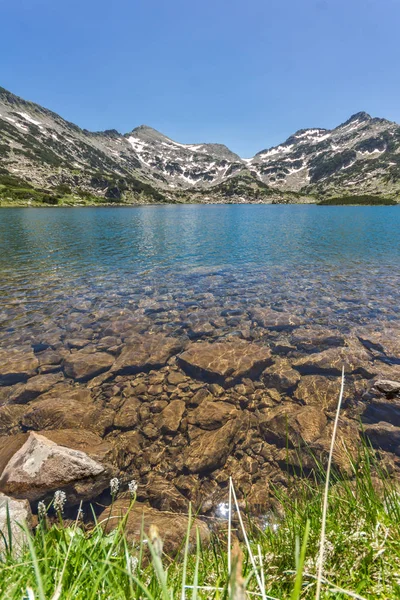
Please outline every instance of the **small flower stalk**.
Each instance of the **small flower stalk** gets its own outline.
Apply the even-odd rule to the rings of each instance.
[[[119,479],[115,477],[110,480],[110,492],[113,499],[114,500],[117,495],[119,491],[120,485]]]
[[[128,484],[128,488],[131,499],[135,499],[136,497],[138,486],[138,485],[137,481],[133,480]]]
[[[46,504],[42,501],[40,501],[37,506],[38,516],[39,520],[42,521],[46,519],[47,515],[47,509]]]
[[[65,492],[60,490],[57,490],[54,495],[53,501],[53,505],[54,509],[58,515],[62,515],[64,511],[64,507],[66,503],[67,498]]]

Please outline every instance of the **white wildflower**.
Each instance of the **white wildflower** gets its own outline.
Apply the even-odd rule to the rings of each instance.
[[[119,479],[115,477],[110,480],[110,490],[111,494],[113,497],[117,495],[120,486]]]
[[[40,501],[37,506],[38,514],[39,519],[45,519],[47,515],[47,508],[44,502],[42,501]]]
[[[79,521],[83,521],[84,516],[84,512],[81,507],[78,509],[77,516],[77,520]]]
[[[131,497],[133,497],[136,495],[138,487],[138,483],[134,480],[132,480],[128,485],[129,492]]]
[[[53,505],[54,508],[57,513],[63,513],[64,507],[65,504],[67,499],[64,491],[57,490],[54,494]]]
[[[130,570],[132,575],[135,573],[138,567],[139,560],[138,559],[136,556],[130,556]]]

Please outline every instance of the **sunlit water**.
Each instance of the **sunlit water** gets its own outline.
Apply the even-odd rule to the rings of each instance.
[[[176,335],[185,330],[186,318],[197,311],[212,311],[223,319],[216,324],[216,333],[223,336],[232,333],[248,321],[247,310],[255,304],[301,315],[309,323],[345,329],[368,323],[399,320],[400,280],[400,207],[339,207],[250,205],[206,206],[192,205],[126,208],[1,209],[0,214],[0,346],[5,347],[22,343],[46,343],[46,333],[54,327],[67,331],[98,322],[106,330],[108,320],[121,314],[145,314],[155,330],[160,329]]]

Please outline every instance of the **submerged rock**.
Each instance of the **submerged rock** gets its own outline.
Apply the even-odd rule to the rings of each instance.
[[[317,375],[307,375],[302,377],[294,393],[294,398],[306,405],[314,405],[319,407],[322,409],[332,410],[337,407],[341,386],[341,378],[337,377],[334,381],[325,376]]]
[[[179,365],[191,375],[196,378],[218,383],[227,386],[231,386],[238,382],[244,377],[257,378],[271,361],[271,350],[267,347],[241,340],[231,342],[203,343],[193,343],[178,358]]]
[[[268,308],[258,308],[248,311],[252,319],[260,326],[264,328],[277,330],[294,328],[305,324],[305,320],[293,314],[278,311]]]
[[[240,428],[240,419],[235,419],[228,422],[219,429],[211,431],[206,431],[199,429],[195,438],[192,433],[193,438],[184,453],[184,466],[192,473],[210,471],[222,467],[232,450],[235,436]]]
[[[22,444],[9,459],[1,472],[0,481],[0,491],[18,498],[24,498],[31,502],[50,497],[57,490],[63,490],[67,497],[67,502],[73,504],[92,499],[108,486],[111,472],[110,467],[102,464],[89,457],[85,452],[62,446],[42,435],[32,432]]]
[[[225,402],[204,400],[198,407],[189,414],[188,419],[188,423],[206,430],[213,430],[219,428],[228,421],[241,415],[240,412],[231,404]]]
[[[147,334],[131,337],[112,367],[112,374],[133,374],[142,371],[146,371],[164,366],[170,357],[182,350],[182,343],[177,339],[161,334]]]
[[[31,348],[23,349],[10,348],[8,349],[0,350],[0,385],[11,385],[15,383],[22,382],[35,375],[36,371],[39,366],[39,362]]]
[[[184,411],[185,413],[186,406],[185,402],[181,400],[174,400],[162,410],[157,419],[156,424],[162,433],[172,434],[178,431],[182,418]]]
[[[285,391],[286,392],[296,387],[301,378],[299,372],[292,368],[290,361],[285,358],[278,358],[274,363],[263,372],[263,380],[269,387],[273,387],[281,391]]]
[[[310,445],[321,437],[327,424],[327,418],[320,408],[313,406],[294,407],[291,403],[270,410],[269,414],[264,418],[260,425],[264,438],[267,442],[281,446],[297,447],[305,444]]]
[[[82,350],[70,354],[64,361],[63,365],[65,374],[70,377],[78,381],[87,381],[104,372],[110,369],[115,360],[113,356],[104,352],[99,352],[89,353]]]
[[[293,366],[302,373],[307,374],[316,374],[341,375],[343,366],[346,374],[356,373],[368,377],[373,377],[374,371],[371,360],[371,356],[365,348],[360,343],[355,340],[348,340],[346,347],[332,348],[324,351],[300,358],[293,362]]]

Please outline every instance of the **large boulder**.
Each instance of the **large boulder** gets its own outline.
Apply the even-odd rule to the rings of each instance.
[[[88,353],[83,350],[71,353],[64,361],[63,364],[64,371],[67,377],[70,377],[78,381],[87,381],[104,372],[109,370],[114,362],[114,357],[110,354],[103,352]]]
[[[192,438],[189,445],[184,454],[184,466],[192,473],[198,473],[208,471],[212,471],[223,466],[233,448],[235,437],[240,427],[241,419],[235,419],[229,421],[219,429],[210,431],[206,431],[199,429],[192,433]]]
[[[149,536],[149,529],[151,525],[156,526],[163,541],[163,550],[169,556],[175,556],[179,551],[184,549],[188,526],[188,516],[181,514],[161,511],[137,502],[132,506],[128,500],[118,499],[110,508],[106,508],[99,517],[99,521],[106,533],[110,532],[118,528],[124,518],[124,534],[129,542],[136,543],[141,539],[141,533],[143,529],[145,534]],[[210,540],[210,531],[205,523],[198,518],[194,518],[191,525],[189,541],[192,551],[196,546],[196,531],[198,531],[202,547],[206,546]]]
[[[31,432],[24,443],[12,454],[2,470],[0,478],[0,491],[16,498],[23,498],[33,502],[42,499],[49,499],[56,490],[63,490],[66,494],[68,503],[73,504],[93,499],[108,486],[112,470],[109,465],[98,462],[84,452],[60,445],[44,436],[36,433]]]
[[[31,348],[22,349],[10,348],[8,349],[0,349],[0,385],[11,385],[20,382],[24,382],[30,377],[34,376],[39,365],[39,362]]]
[[[238,339],[234,341],[211,343],[193,343],[178,358],[179,365],[191,375],[197,378],[227,386],[231,386],[238,382],[244,377],[257,378],[271,361],[271,352],[269,348]]]
[[[131,337],[112,367],[113,374],[132,374],[158,368],[164,366],[170,357],[182,350],[182,344],[178,339],[167,336],[163,334],[146,334]]]
[[[14,556],[20,555],[24,547],[27,546],[27,535],[23,527],[24,525],[29,531],[32,526],[32,512],[28,501],[11,498],[0,492],[0,556],[7,552],[11,551]],[[11,532],[11,544],[9,537]]]

